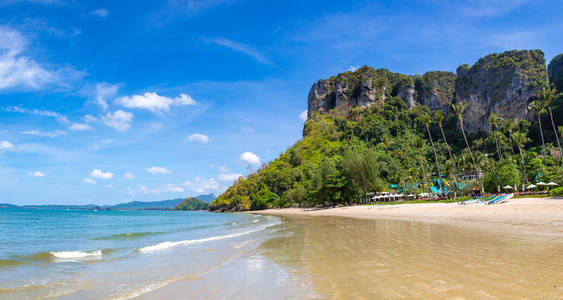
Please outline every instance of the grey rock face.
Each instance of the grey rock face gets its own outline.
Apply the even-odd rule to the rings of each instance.
[[[353,72],[345,72],[331,78],[319,81],[313,85],[308,97],[308,115],[310,119],[316,114],[326,114],[332,109],[345,111],[355,107],[366,107],[394,96],[402,98],[409,108],[419,104],[426,105],[432,110],[441,110],[445,113],[449,112],[451,102],[466,102],[468,105],[464,114],[464,124],[468,132],[486,131],[490,130],[486,122],[491,112],[496,112],[501,118],[509,118],[516,121],[532,118],[527,109],[529,102],[537,98],[538,83],[545,80],[546,76],[545,60],[542,50],[522,50],[488,55],[478,60],[473,66],[463,65],[457,69],[457,75],[451,72],[434,71],[425,73],[422,77],[415,77],[391,72],[385,69],[376,70],[365,66]],[[558,60],[554,59],[550,65],[551,78],[563,78],[563,54]]]
[[[466,64],[458,68],[455,88],[457,102],[467,102],[467,107],[463,115],[465,128],[468,132],[489,131],[490,129],[487,123],[488,116],[494,112],[503,118],[518,121],[524,119],[531,119],[532,117],[527,108],[529,103],[537,98],[538,84],[545,76],[545,60],[541,51],[511,51],[500,54],[492,54],[482,58],[470,68]]]
[[[551,81],[559,92],[563,92],[563,54],[558,54],[560,55],[555,56],[549,64],[548,67],[548,73],[550,81]]]
[[[450,110],[450,105],[454,99],[455,91],[455,83],[456,75],[451,72],[433,71],[426,73],[416,81],[417,91],[420,104],[428,106],[432,110],[440,110],[446,113]]]

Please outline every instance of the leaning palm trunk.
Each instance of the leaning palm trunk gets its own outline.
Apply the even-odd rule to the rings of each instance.
[[[524,158],[521,147],[518,144],[519,153],[520,151],[521,160],[524,171],[524,184],[527,184],[527,172],[525,163]]]
[[[477,165],[473,155],[467,139],[465,133],[463,123],[461,118],[460,121],[460,125],[465,142],[472,161],[478,180],[480,184],[481,190],[482,193],[484,191],[483,186],[481,179],[479,175],[479,169]]]
[[[493,128],[492,126],[493,134],[495,142],[497,153],[499,160],[500,162],[501,158],[500,146],[498,142],[496,131],[494,127],[493,125]]]
[[[559,148],[560,155],[559,159],[559,163],[560,165],[562,158],[563,160],[563,151],[560,142],[556,126],[555,126],[552,114],[552,110],[551,110],[550,106],[548,106],[548,110],[550,115],[551,121],[556,138],[557,143]]]
[[[400,176],[401,178],[402,176],[402,172],[400,168],[398,167],[393,158],[389,150],[387,150],[387,154],[388,154],[391,161],[394,166],[397,170]]]
[[[450,159],[451,163],[452,162],[454,170],[454,178],[457,182],[457,166],[453,158],[453,157],[450,146],[449,145],[446,139],[445,133],[444,133],[442,125],[439,122],[439,127],[441,131],[442,136],[448,152]]]
[[[546,159],[546,152],[544,139],[542,126],[540,118],[540,117],[539,113],[537,116],[540,129],[540,134],[542,142],[542,150],[544,165],[547,166]]]
[[[427,132],[429,136],[433,151],[434,152],[435,160],[437,166],[438,174],[438,178],[442,177],[441,176],[441,171],[438,159],[436,150],[433,142],[433,138],[432,137],[428,125],[427,128]]]

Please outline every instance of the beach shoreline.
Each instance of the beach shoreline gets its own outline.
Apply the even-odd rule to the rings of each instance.
[[[427,203],[384,205],[367,205],[351,206],[314,210],[299,208],[272,209],[244,212],[251,214],[282,216],[340,217],[363,219],[384,219],[421,222],[462,227],[500,233],[504,233],[543,237],[563,238],[563,199],[549,198],[518,198],[501,204],[493,205],[474,204],[462,205],[455,203]]]

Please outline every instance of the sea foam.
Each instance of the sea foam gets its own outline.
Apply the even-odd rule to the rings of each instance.
[[[93,251],[54,251],[49,253],[51,254],[57,258],[64,259],[71,259],[82,258],[91,257],[102,256],[103,254],[101,250],[97,250]]]
[[[147,253],[164,250],[178,246],[185,245],[199,244],[202,243],[218,240],[233,238],[241,236],[260,231],[272,226],[280,224],[280,222],[275,222],[262,226],[261,226],[251,230],[219,236],[214,236],[206,238],[189,240],[170,242],[171,241],[163,242],[155,245],[144,247],[137,250],[143,253]]]

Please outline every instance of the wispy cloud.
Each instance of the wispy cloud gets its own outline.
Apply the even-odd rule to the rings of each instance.
[[[8,107],[4,109],[5,111],[9,112],[13,112],[25,114],[36,115],[40,116],[56,118],[59,122],[67,124],[71,122],[67,119],[67,117],[57,112],[45,110],[32,109],[28,109],[17,106],[11,106],[13,107]]]
[[[118,110],[112,113],[110,111],[101,117],[102,122],[107,126],[115,129],[119,131],[125,131],[129,129],[133,120],[134,116],[132,113],[123,111],[122,110]]]
[[[273,63],[260,52],[254,48],[248,45],[242,43],[227,39],[223,38],[212,38],[210,39],[204,39],[204,41],[223,47],[230,49],[237,52],[241,53],[262,64],[267,65],[273,65]]]
[[[107,9],[101,8],[90,12],[89,14],[95,16],[104,18],[109,16],[109,13]]]
[[[165,174],[169,174],[173,173],[169,170],[163,167],[154,166],[152,167],[148,168],[145,170],[153,175]]]
[[[36,177],[44,177],[47,176],[43,173],[39,171],[29,171],[28,174],[29,176]]]
[[[104,172],[100,169],[94,169],[90,174],[90,176],[95,178],[102,179],[112,179],[114,176],[114,174],[110,172]]]
[[[89,124],[81,123],[73,123],[72,125],[68,127],[69,130],[76,131],[86,131],[93,130],[93,129]]]
[[[42,136],[47,137],[54,138],[61,135],[65,135],[68,133],[67,132],[59,130],[57,130],[50,132],[46,132],[35,130],[27,130],[29,131],[24,131],[21,133],[25,135]]]
[[[36,90],[44,88],[50,85],[61,88],[70,88],[74,82],[82,78],[85,74],[70,67],[48,68],[43,65],[32,58],[23,54],[27,50],[29,43],[27,39],[18,31],[12,28],[4,26],[0,26],[0,90],[7,90],[11,89],[22,90]]]
[[[185,182],[184,183],[184,187],[185,186],[189,189],[195,192],[200,193],[215,191],[219,190],[219,185],[217,181],[213,178],[209,178],[209,179],[197,177],[193,180],[189,180]]]

